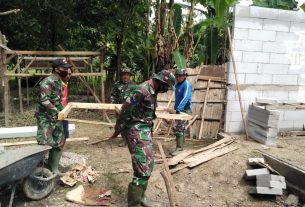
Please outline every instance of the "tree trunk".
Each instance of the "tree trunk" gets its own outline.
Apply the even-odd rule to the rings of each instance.
[[[117,54],[116,52],[117,57],[116,68],[116,79],[118,82],[120,78],[121,62],[121,58],[122,48],[122,44],[123,38],[121,34],[118,38],[117,36],[116,42]]]

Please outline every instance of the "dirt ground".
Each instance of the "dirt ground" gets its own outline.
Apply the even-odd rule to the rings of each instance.
[[[214,159],[192,169],[184,169],[174,174],[173,178],[176,185],[178,201],[181,207],[203,207],[207,206],[216,207],[240,207],[244,206],[261,207],[284,206],[284,202],[288,194],[287,192],[282,196],[252,196],[248,194],[249,186],[255,184],[242,179],[246,169],[251,169],[247,164],[248,157],[261,157],[257,150],[263,150],[280,158],[288,160],[304,168],[305,168],[305,137],[301,137],[293,138],[289,137],[279,138],[277,145],[268,149],[264,149],[262,145],[253,141],[243,141],[242,137],[238,135],[232,135],[239,138],[234,145],[238,146],[239,149],[223,156]],[[64,151],[78,153],[88,157],[87,164],[92,166],[98,171],[100,175],[95,183],[89,186],[96,187],[104,187],[111,190],[115,197],[115,202],[112,206],[127,206],[126,201],[127,186],[132,177],[132,172],[130,156],[127,147],[118,147],[121,138],[92,145],[88,145],[83,142],[70,142],[66,144]],[[65,193],[73,188],[61,186],[58,181],[54,190],[50,196],[40,201],[30,201],[25,198],[19,189],[15,197],[15,206],[21,207],[22,206],[80,206],[75,204],[65,201]],[[162,206],[169,206],[168,198],[166,188],[160,173],[162,169],[162,164],[156,164],[148,186],[147,195],[151,199],[162,203]],[[104,126],[76,123],[76,132],[70,137],[90,137],[91,141],[102,139],[112,134],[112,129]],[[196,149],[208,145],[216,140],[203,140],[201,141],[187,141],[186,148],[191,149]],[[175,144],[174,140],[169,142],[163,142],[165,152],[168,156]],[[9,200],[8,192],[0,192],[1,202]],[[130,171],[127,173],[111,173],[119,170]],[[155,151],[159,154],[158,147],[154,146]],[[83,120],[88,113],[82,113]]]

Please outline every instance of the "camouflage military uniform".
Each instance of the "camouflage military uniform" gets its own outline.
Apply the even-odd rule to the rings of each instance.
[[[129,150],[131,155],[134,174],[132,181],[133,184],[143,186],[147,185],[150,176],[154,166],[153,154],[152,137],[153,120],[156,118],[155,112],[156,108],[157,100],[156,101],[157,96],[154,90],[151,86],[148,81],[147,81],[139,85],[137,89],[132,92],[131,96],[127,98],[126,102],[123,104],[119,118],[116,124],[116,131],[121,132],[123,138],[127,140]]]
[[[111,95],[111,103],[120,104],[122,104],[136,87],[136,85],[132,82],[130,81],[126,83],[121,82],[123,81],[118,81],[120,82],[116,82],[113,86],[113,89]]]
[[[63,92],[63,88],[62,81],[58,79],[55,75],[51,75],[40,82],[39,87],[40,93],[35,115],[37,119],[37,123],[38,127],[37,134],[36,138],[39,144],[45,144],[49,145],[53,147],[60,147],[61,144],[64,137],[63,131],[63,127],[61,121],[58,121],[57,118],[58,112],[62,110],[63,108],[61,101],[62,94]]]

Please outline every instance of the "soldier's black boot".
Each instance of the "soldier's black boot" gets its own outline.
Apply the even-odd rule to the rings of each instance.
[[[142,186],[133,184],[134,183],[129,183],[128,188],[128,207],[140,207],[142,195],[144,190]]]
[[[149,199],[145,196],[145,192],[147,188],[148,182],[143,186],[142,185],[143,189],[143,192],[141,200],[141,206],[146,207],[161,207],[161,204],[157,202],[153,201]]]

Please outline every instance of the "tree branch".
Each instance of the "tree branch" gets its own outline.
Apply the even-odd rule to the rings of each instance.
[[[0,16],[8,15],[13,13],[17,14],[16,13],[20,11],[20,9],[15,9],[13,10],[12,10],[4,12],[0,12]]]

